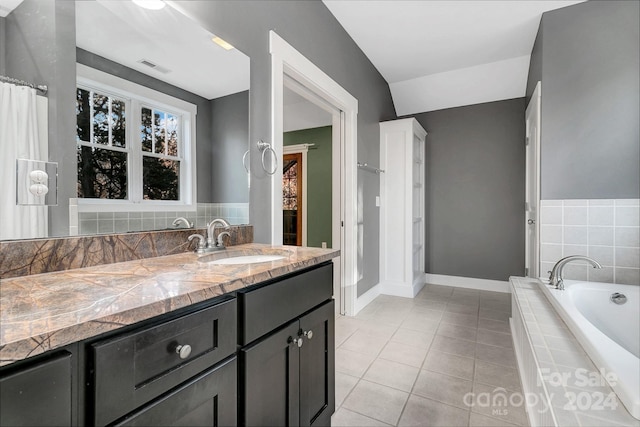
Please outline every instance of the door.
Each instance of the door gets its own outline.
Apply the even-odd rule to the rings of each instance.
[[[540,168],[539,164],[540,142],[540,116],[541,82],[538,82],[526,111],[526,173],[525,206],[525,276],[530,277],[539,277],[539,212],[538,208],[540,196],[539,172]]]
[[[330,426],[331,416],[335,410],[335,376],[334,372],[335,360],[334,313],[334,301],[331,300],[312,312],[300,318],[300,333],[304,337],[303,344],[300,348],[300,426]]]
[[[253,345],[240,350],[241,364],[241,406],[242,410],[240,424],[248,426],[266,425],[271,426],[291,426],[298,425],[300,417],[299,408],[299,356],[297,344],[299,325],[297,320],[276,332],[258,341]]]
[[[301,246],[303,232],[302,228],[303,210],[303,187],[302,183],[303,171],[303,166],[302,153],[291,153],[283,156],[283,239],[283,245],[290,245]]]

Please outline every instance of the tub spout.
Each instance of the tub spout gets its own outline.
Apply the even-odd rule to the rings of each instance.
[[[596,261],[591,258],[584,256],[576,255],[572,255],[563,258],[558,261],[554,266],[550,274],[549,280],[551,285],[556,289],[560,290],[564,290],[563,275],[564,266],[573,261],[585,261],[591,264],[595,268],[599,269],[603,267]]]

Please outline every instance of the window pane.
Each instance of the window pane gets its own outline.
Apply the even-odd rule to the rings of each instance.
[[[141,116],[142,120],[141,125],[141,131],[142,151],[152,152],[152,113],[151,109],[146,108],[142,108],[142,112]]]
[[[95,148],[83,146],[79,146],[77,151],[78,181],[77,185],[78,197],[85,198],[118,199],[127,199],[127,153],[119,152],[106,149]]]
[[[167,113],[167,154],[171,156],[178,156],[178,117]]]
[[[109,97],[95,93],[93,95],[93,102],[94,114],[93,118],[94,138],[94,143],[108,145],[109,143],[109,124],[108,120],[109,104]]]
[[[90,110],[89,99],[90,93],[86,90],[77,88],[76,110],[77,120],[77,141],[90,142]]]
[[[163,112],[154,111],[154,131],[155,143],[154,152],[160,154],[164,154],[165,150],[166,121],[166,114]]]
[[[125,148],[126,144],[126,136],[125,129],[126,131],[125,103],[122,101],[116,100],[112,100],[112,145],[118,147]]]
[[[145,200],[179,200],[179,177],[180,161],[175,161],[155,158],[153,157],[143,156],[143,195]]]

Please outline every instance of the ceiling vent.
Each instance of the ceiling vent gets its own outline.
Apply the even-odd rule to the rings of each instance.
[[[140,63],[164,74],[171,72],[172,71],[168,69],[158,65],[150,61],[145,59],[142,59],[136,62]]]

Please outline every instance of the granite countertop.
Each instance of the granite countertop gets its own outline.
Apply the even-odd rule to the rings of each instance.
[[[339,255],[339,250],[257,244],[245,244],[231,247],[224,251],[200,255],[187,253],[7,279],[3,279],[0,285],[0,366],[4,365],[110,331],[258,283],[329,260]],[[276,254],[286,256],[281,260],[253,264],[221,265],[206,262],[221,257],[256,254]]]

